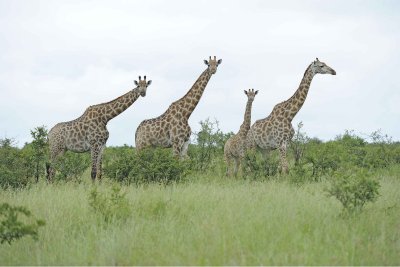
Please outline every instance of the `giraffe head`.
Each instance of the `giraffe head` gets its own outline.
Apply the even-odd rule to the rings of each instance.
[[[204,63],[208,66],[208,70],[211,74],[215,74],[217,70],[218,65],[221,64],[222,60],[222,59],[217,60],[215,55],[213,60],[210,55],[208,62],[207,60],[204,60]]]
[[[147,87],[151,84],[152,80],[146,81],[146,75],[142,81],[141,76],[139,76],[139,81],[137,81],[135,80],[134,82],[138,89],[141,96],[144,97],[146,96],[146,93]]]
[[[253,101],[255,97],[256,94],[257,96],[258,90],[256,91],[253,89],[249,89],[248,91],[244,90],[244,93],[247,95],[248,99],[248,100]]]
[[[316,60],[312,62],[310,67],[311,67],[314,74],[320,73],[321,74],[329,74],[336,75],[336,71],[331,68],[323,62],[319,61],[319,60],[317,57]]]

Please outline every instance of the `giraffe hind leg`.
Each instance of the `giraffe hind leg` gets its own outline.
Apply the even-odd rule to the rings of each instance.
[[[287,148],[286,143],[284,143],[280,146],[279,150],[280,154],[281,168],[281,170],[283,174],[287,174],[288,172],[288,163],[286,157],[286,152]]]

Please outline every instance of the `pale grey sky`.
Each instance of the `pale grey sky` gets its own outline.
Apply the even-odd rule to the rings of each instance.
[[[111,121],[108,126],[110,136],[107,145],[134,145],[134,132],[141,121],[162,114],[172,102],[184,95],[205,68],[203,60],[214,55],[224,60],[211,80],[189,122],[194,132],[199,129],[199,121],[210,117],[219,120],[221,129],[225,132],[238,130],[242,122],[246,99],[243,90],[251,88],[260,90],[253,104],[252,121],[266,117],[275,105],[291,96],[297,88],[307,66],[317,57],[336,70],[337,76],[317,75],[314,79],[304,106],[294,119],[293,124],[303,121],[305,130],[309,136],[328,140],[350,128],[364,135],[379,129],[400,141],[400,127],[398,122],[400,114],[400,30],[400,1],[217,1],[22,1],[0,1],[0,138],[15,138],[20,145],[31,140],[30,129],[45,124],[49,129],[57,123],[74,119],[81,115],[88,106],[112,100],[133,88],[133,80],[144,74],[154,82],[148,89],[147,96],[139,99],[126,111]]]

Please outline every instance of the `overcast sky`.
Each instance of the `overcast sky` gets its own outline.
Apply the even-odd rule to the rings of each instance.
[[[134,133],[141,120],[160,116],[172,102],[183,96],[206,67],[202,61],[213,55],[224,60],[207,86],[202,98],[188,121],[194,131],[199,131],[199,121],[208,117],[218,119],[221,130],[237,132],[242,122],[247,99],[242,90],[253,88],[260,91],[253,104],[252,121],[268,116],[274,105],[290,97],[298,87],[306,67],[317,57],[336,70],[337,75],[316,75],[304,105],[293,121],[294,125],[301,121],[305,124],[303,130],[310,136],[328,140],[348,129],[360,134],[368,134],[378,129],[400,141],[400,1],[220,1],[110,1],[0,1],[0,138],[15,138],[19,145],[31,141],[30,130],[43,124],[49,129],[59,122],[68,121],[79,117],[89,105],[107,102],[125,93],[134,87],[133,80],[143,74],[153,81],[145,98],[139,98],[129,109],[108,123],[110,135],[107,145],[134,145]]]

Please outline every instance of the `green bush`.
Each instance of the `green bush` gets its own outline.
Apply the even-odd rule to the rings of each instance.
[[[225,143],[233,134],[232,132],[225,134],[220,130],[219,126],[219,122],[216,120],[212,121],[208,118],[204,121],[200,121],[200,131],[194,134],[194,144],[189,146],[188,154],[190,158],[191,162],[192,169],[200,171],[214,171],[219,164],[222,160],[222,157]]]
[[[18,215],[23,215],[27,218],[33,217],[30,211],[24,207],[20,206],[12,206],[7,203],[2,203],[0,206],[0,243],[2,244],[6,242],[9,244],[13,241],[21,238],[29,234],[34,240],[38,240],[38,228],[45,225],[45,223],[43,220],[39,220],[33,219],[33,224],[26,224],[18,220]]]
[[[120,147],[107,147],[104,152],[103,169],[104,175],[109,178],[116,181],[121,182],[130,182],[128,178],[131,172],[136,161],[136,155],[135,151],[132,147],[126,146]]]
[[[56,171],[55,179],[60,181],[61,180],[65,181],[66,180],[75,180],[82,176],[83,172],[91,166],[91,161],[89,153],[76,153],[67,151],[64,155],[56,160],[54,167]]]
[[[310,143],[308,148],[306,151],[305,159],[305,163],[311,164],[312,172],[312,176],[317,177],[327,174],[338,169],[342,162],[343,150],[341,146],[337,145],[337,143],[331,141],[324,143]]]
[[[131,183],[149,183],[153,182],[160,183],[168,183],[181,180],[188,174],[190,162],[179,160],[173,156],[171,150],[159,148],[148,148],[136,153],[130,152],[124,150],[119,156],[114,158],[114,161],[108,161],[104,168],[104,172],[106,176],[113,180],[130,184]]]
[[[257,179],[259,178],[275,176],[279,171],[280,162],[279,157],[274,151],[270,152],[267,158],[265,160],[261,155],[261,154],[254,150],[248,150],[244,158],[242,165],[242,170],[245,177],[249,177],[253,179]]]
[[[365,171],[361,170],[355,171],[350,170],[345,173],[337,173],[331,181],[331,185],[329,189],[327,189],[328,194],[337,198],[342,204],[345,211],[350,213],[356,211],[361,211],[366,203],[375,201],[379,194],[379,189],[380,185],[378,181]]]
[[[0,139],[0,187],[5,188],[23,188],[28,184],[30,175],[26,170],[26,162],[20,149],[16,147],[15,143],[12,139],[6,138],[4,139]]]
[[[126,192],[121,192],[121,188],[118,184],[114,184],[109,191],[99,192],[96,186],[90,191],[89,200],[89,204],[92,209],[95,213],[100,214],[104,221],[107,224],[114,220],[120,220],[124,221],[130,217],[132,212],[132,209],[130,204],[126,198]]]

